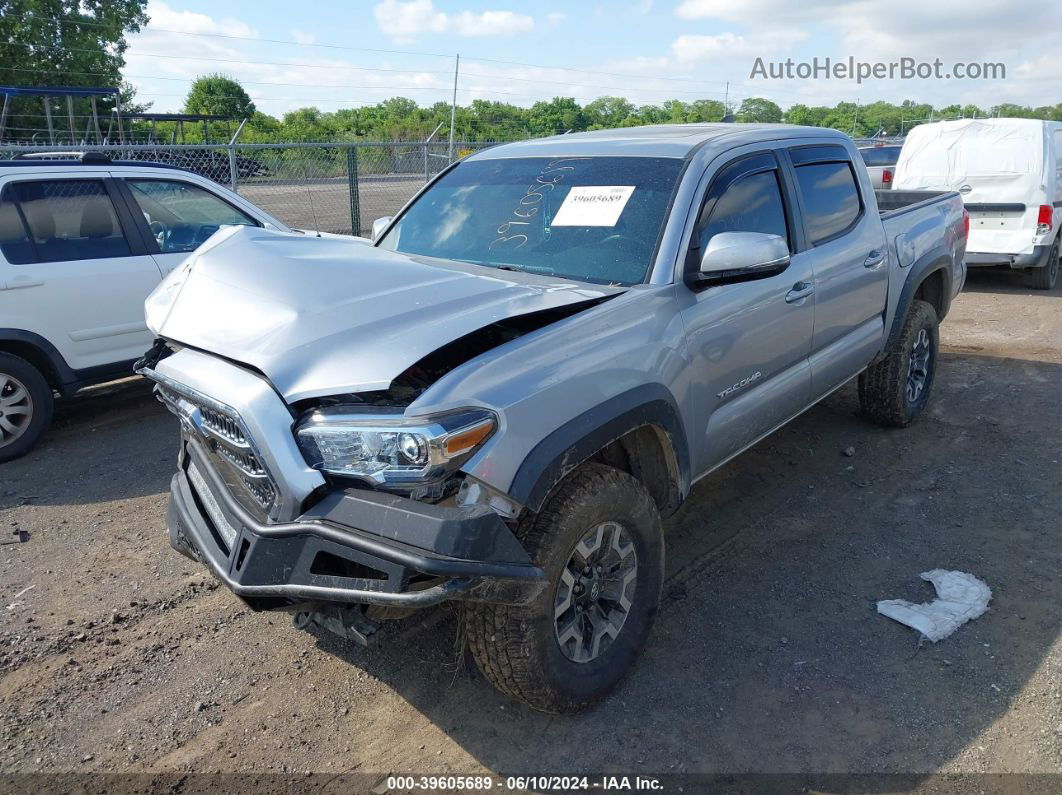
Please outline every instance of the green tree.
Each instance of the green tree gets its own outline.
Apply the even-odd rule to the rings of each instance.
[[[623,126],[628,119],[635,115],[635,107],[630,101],[622,97],[602,96],[587,104],[584,109],[590,129],[613,128]]]
[[[693,122],[719,122],[726,114],[726,110],[723,102],[716,100],[707,100],[701,99],[689,103],[686,121]]]
[[[1004,103],[991,108],[991,115],[1007,118],[1030,118],[1034,117],[1034,112],[1032,108],[1021,106],[1011,103]]]
[[[582,131],[587,129],[587,117],[582,108],[573,98],[561,97],[556,97],[549,101],[541,101],[534,103],[529,112],[529,120],[533,133],[540,135],[559,134],[568,131]]]
[[[212,74],[197,78],[192,84],[185,101],[184,112],[191,114],[218,115],[234,119],[242,119],[254,116],[256,109],[254,103],[237,80],[220,74]]]
[[[786,112],[784,117],[786,122],[790,124],[809,126],[823,126],[824,120],[831,110],[827,107],[823,106],[818,106],[810,107],[804,104],[798,103],[791,106]]]
[[[30,87],[58,86],[123,88],[123,108],[128,111],[140,109],[131,105],[132,93],[122,82],[120,71],[125,64],[126,34],[136,32],[149,21],[145,12],[146,0],[4,0],[0,5],[0,84]],[[26,129],[5,131],[5,138],[30,138],[35,131],[46,129],[41,99],[32,97],[14,99],[8,113],[17,114],[18,124],[9,125]],[[83,134],[91,103],[87,98],[75,100],[76,129]],[[114,103],[108,98],[98,100],[98,110],[105,120]],[[67,110],[64,103],[54,108],[58,115],[65,116]]]
[[[737,122],[780,123],[783,118],[783,111],[777,104],[768,99],[756,97],[750,97],[743,100],[740,107],[735,115]]]

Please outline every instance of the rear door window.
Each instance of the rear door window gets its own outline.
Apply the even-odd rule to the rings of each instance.
[[[14,264],[84,260],[128,256],[132,253],[110,197],[102,180],[43,180],[11,183],[4,191],[0,220],[5,258]]]
[[[35,262],[35,252],[19,209],[14,199],[14,189],[10,186],[6,186],[0,194],[0,252],[9,264],[26,264]]]
[[[862,205],[854,173],[850,162],[835,162],[811,163],[795,166],[798,189],[802,199],[807,236],[813,244],[823,243],[845,232],[855,224],[862,212]]]

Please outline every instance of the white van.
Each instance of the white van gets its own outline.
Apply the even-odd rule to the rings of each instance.
[[[1059,234],[1062,223],[1062,123],[1025,119],[1002,118],[950,121],[916,126],[907,136],[894,175],[894,189],[958,190],[971,217],[966,257],[968,266],[999,266],[1029,270],[1034,288],[1048,290],[1054,286],[1059,272]]]

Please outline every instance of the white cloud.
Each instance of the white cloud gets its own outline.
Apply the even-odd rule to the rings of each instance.
[[[811,0],[798,4],[785,0],[745,0],[741,4],[727,0],[685,0],[674,9],[678,17],[689,20],[719,20],[740,23],[756,31],[771,30],[783,34],[795,20],[807,25],[813,21],[839,34],[843,52],[821,53],[845,56],[851,54],[866,60],[907,56],[923,59],[962,57],[981,59],[987,52],[1016,52],[1038,38],[1056,37],[1062,21],[1062,3],[1036,5],[1037,25],[1014,25],[1017,4],[1003,4],[993,0],[894,0],[886,4],[873,0]]]
[[[150,26],[188,33],[215,33],[241,37],[257,37],[258,35],[254,28],[242,21],[231,18],[223,18],[216,20],[207,15],[188,11],[177,11],[162,2],[152,2],[149,7]]]
[[[479,13],[465,10],[451,14],[436,10],[432,0],[383,0],[374,7],[373,12],[379,28],[384,34],[399,42],[410,42],[422,33],[441,33],[452,32],[459,36],[472,37],[509,35],[531,31],[535,25],[532,17],[505,10],[489,10]]]
[[[785,52],[794,44],[807,38],[808,33],[798,30],[789,30],[784,34],[769,31],[762,33],[743,35],[727,32],[715,35],[704,35],[686,34],[678,36],[671,44],[671,51],[677,61],[683,64],[689,64],[707,60],[740,58],[744,59],[775,56],[780,52]]]
[[[692,20],[701,19],[715,19],[763,24],[767,21],[771,21],[792,16],[806,20],[813,17],[818,8],[843,4],[852,0],[814,0],[801,4],[796,4],[782,0],[746,0],[741,3],[735,3],[730,0],[684,0],[675,10],[675,14],[680,18]]]
[[[753,62],[748,57],[762,56],[766,60],[783,60],[788,54],[782,46],[795,25],[815,34],[800,47],[798,61],[829,57],[836,61],[854,57],[857,61],[889,63],[904,58],[927,62],[940,58],[946,72],[956,62],[1005,63],[1008,75],[1007,81],[944,80],[868,81],[861,85],[851,80],[747,81],[743,91],[774,90],[789,94],[788,102],[801,100],[826,105],[842,99],[867,101],[880,98],[895,102],[907,98],[940,104],[973,102],[986,107],[1006,100],[1041,105],[1062,93],[1062,74],[1057,67],[1035,76],[1027,65],[1036,63],[1057,49],[1058,31],[1062,26],[1062,3],[1034,3],[1029,0],[1003,4],[995,0],[893,0],[887,4],[871,0],[808,0],[799,4],[786,0],[682,0],[674,10],[678,19],[733,24],[749,42],[764,34],[774,34],[776,45],[754,53],[742,52],[747,63],[726,71],[731,80],[746,78]],[[688,64],[697,51],[694,39],[672,44],[676,61],[684,55]],[[1022,25],[1014,22],[1030,14],[1036,24]],[[701,41],[705,52],[713,52],[712,41]]]
[[[314,34],[297,29],[291,29],[290,33],[294,41],[303,45],[313,44],[315,40]]]
[[[374,103],[395,95],[406,95],[426,104],[448,97],[452,79],[439,74],[435,60],[384,62],[377,56],[324,57],[313,47],[288,47],[252,40],[256,30],[242,20],[173,11],[163,3],[152,2],[147,11],[152,20],[141,32],[128,36],[129,48],[125,54],[127,65],[122,74],[138,88],[137,101],[153,103],[153,110],[161,112],[180,110],[193,78],[218,71],[237,79],[262,111],[276,117],[298,107],[317,106],[326,111]],[[218,33],[246,36],[249,40],[192,35],[186,33]]]
[[[409,40],[422,33],[430,32],[441,33],[445,31],[448,25],[447,14],[435,10],[432,0],[384,0],[373,8],[373,12],[378,26],[383,33],[397,40]]]
[[[451,18],[452,30],[462,36],[486,36],[509,35],[531,31],[535,25],[532,17],[508,11],[487,11],[477,14],[469,11],[463,11],[456,14]]]
[[[540,54],[518,58],[556,66],[524,67],[462,59],[458,99],[463,105],[476,98],[525,105],[557,95],[574,96],[581,104],[603,95],[622,96],[639,105],[669,100],[722,99],[728,90],[731,103],[749,96],[764,96],[785,107],[796,102],[831,105],[837,101],[912,100],[940,105],[973,102],[984,108],[1003,102],[1038,105],[1053,104],[1062,93],[1062,63],[1051,35],[1062,26],[1062,4],[1036,4],[1037,26],[1014,26],[1015,15],[1035,8],[1030,0],[1008,8],[986,0],[937,0],[942,9],[923,0],[895,0],[887,5],[861,0],[810,0],[802,7],[787,0],[746,0],[741,4],[711,0],[675,0],[685,17],[664,14],[664,4],[657,3],[653,23],[670,23],[672,35],[651,46],[640,39],[617,40],[610,50],[623,56],[594,58],[593,52],[547,55],[552,26],[591,25],[595,7],[588,5],[526,17],[514,12],[455,11],[431,0],[374,0],[378,22],[383,12],[388,35],[414,37],[522,34]],[[452,62],[407,55],[386,56],[306,46],[283,46],[260,41],[249,11],[240,19],[173,9],[174,0],[152,1],[147,9],[152,21],[141,33],[130,35],[125,74],[157,112],[180,109],[192,78],[217,71],[238,79],[263,111],[277,116],[295,108],[315,105],[326,111],[374,103],[392,96],[408,96],[425,105],[451,97]],[[816,57],[846,58],[850,54],[863,61],[890,61],[906,55],[921,60],[1005,61],[1007,81],[928,80],[856,82],[844,80],[749,80],[754,59],[804,61]],[[326,26],[299,19],[300,28],[288,31],[294,41],[340,41]],[[616,7],[601,8],[605,15],[632,14],[640,0],[622,0]],[[612,75],[566,71],[565,64]],[[450,49],[440,42],[409,49]],[[505,0],[493,0],[489,6],[518,8]],[[459,9],[474,6],[467,1],[453,4]],[[639,20],[630,15],[631,30]]]

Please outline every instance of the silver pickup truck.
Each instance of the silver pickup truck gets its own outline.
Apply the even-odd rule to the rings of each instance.
[[[147,322],[159,340],[138,365],[182,424],[182,440],[168,517],[169,540],[177,550],[203,563],[253,609],[290,611],[297,626],[317,625],[362,642],[385,620],[446,600],[460,601],[464,636],[481,671],[498,688],[543,711],[570,712],[590,705],[618,684],[646,641],[660,597],[664,559],[662,519],[677,510],[695,482],[858,375],[860,405],[871,422],[905,427],[925,411],[936,371],[938,327],[964,280],[964,209],[957,193],[874,192],[851,139],[834,131],[787,126],[722,124],[645,127],[556,137],[504,145],[474,155],[440,173],[395,218],[377,222],[373,246],[332,239],[299,239],[254,228],[222,230],[161,285],[146,304]]]

